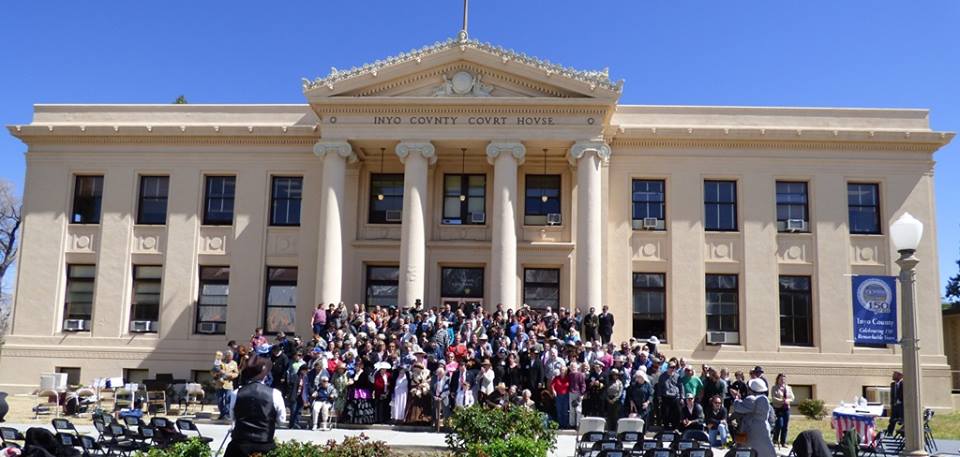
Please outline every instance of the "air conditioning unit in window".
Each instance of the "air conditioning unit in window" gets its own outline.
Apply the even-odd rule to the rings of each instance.
[[[447,225],[460,225],[462,221],[458,218],[444,218],[446,219],[442,219],[442,224]]]
[[[708,331],[706,335],[706,343],[711,345],[734,344],[739,344],[739,332]]]
[[[63,330],[72,332],[81,331],[89,331],[90,327],[90,321],[83,319],[66,319],[63,324]]]
[[[659,228],[659,219],[652,217],[643,218],[643,222],[642,227],[645,230],[655,230]]]
[[[402,210],[386,210],[385,213],[385,221],[390,222],[402,222]]]
[[[801,219],[787,219],[785,225],[785,231],[790,232],[805,232],[807,229],[807,222]]]
[[[156,332],[156,321],[135,320],[130,322],[130,332],[135,333],[145,333]]]
[[[204,322],[198,324],[197,332],[203,334],[210,334],[217,333],[218,324],[210,322]]]
[[[547,224],[550,225],[560,225],[562,221],[560,213],[548,213],[547,216]]]
[[[476,224],[484,224],[485,222],[485,213],[483,212],[472,212],[471,214],[470,212],[470,217],[471,223]]]

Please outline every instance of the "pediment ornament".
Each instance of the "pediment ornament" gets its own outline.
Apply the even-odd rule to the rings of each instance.
[[[463,96],[484,97],[489,96],[494,87],[481,82],[482,75],[475,75],[466,71],[458,71],[448,78],[446,74],[442,74],[443,81],[439,87],[435,88],[433,95],[450,97]]]

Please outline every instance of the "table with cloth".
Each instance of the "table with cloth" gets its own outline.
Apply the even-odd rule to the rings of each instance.
[[[860,444],[870,445],[876,435],[875,418],[882,416],[883,410],[883,405],[858,405],[841,403],[841,405],[834,409],[832,413],[831,427],[835,430],[836,434],[837,442],[841,441],[844,432],[851,429],[856,430],[860,438]]]

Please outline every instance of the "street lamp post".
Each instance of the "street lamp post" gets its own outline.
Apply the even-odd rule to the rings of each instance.
[[[923,224],[908,213],[904,213],[890,228],[891,239],[900,256],[896,262],[900,268],[899,278],[901,287],[901,300],[903,313],[902,330],[903,335],[901,343],[903,371],[904,375],[903,402],[904,407],[903,418],[905,444],[902,455],[917,456],[926,456],[923,439],[922,403],[921,396],[921,372],[919,356],[919,342],[917,331],[916,293],[915,289],[916,273],[915,267],[920,262],[915,253],[923,233]]]

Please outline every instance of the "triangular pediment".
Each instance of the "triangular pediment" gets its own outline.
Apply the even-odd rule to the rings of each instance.
[[[376,97],[438,99],[436,100],[495,98],[503,100],[556,98],[590,100],[603,103],[615,102],[619,98],[622,82],[611,82],[606,71],[579,71],[474,40],[463,39],[451,40],[348,70],[333,69],[327,77],[304,81],[304,93],[312,103],[334,99]]]

